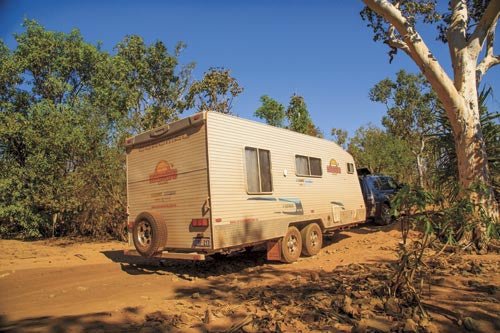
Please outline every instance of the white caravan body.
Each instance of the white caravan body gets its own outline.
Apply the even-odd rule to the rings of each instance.
[[[283,237],[291,225],[299,227],[312,221],[320,225],[323,233],[365,221],[366,211],[353,157],[334,142],[244,119],[213,112],[203,112],[127,139],[127,182],[129,225],[130,231],[139,213],[152,211],[163,219],[167,232],[164,250],[173,253],[200,253],[209,254],[252,245]]]

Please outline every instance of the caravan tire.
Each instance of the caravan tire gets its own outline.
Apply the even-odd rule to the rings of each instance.
[[[320,226],[316,223],[309,224],[301,230],[301,234],[303,243],[302,250],[302,255],[307,256],[313,256],[317,254],[321,250],[323,241],[323,237],[322,232]]]
[[[136,217],[133,229],[133,241],[136,249],[143,257],[150,257],[162,250],[166,243],[167,237],[167,229],[164,221],[160,214],[152,212],[142,212]]]
[[[281,244],[281,260],[286,263],[295,262],[300,256],[302,249],[302,239],[301,234],[297,228],[293,226],[290,226],[286,234],[283,238]]]

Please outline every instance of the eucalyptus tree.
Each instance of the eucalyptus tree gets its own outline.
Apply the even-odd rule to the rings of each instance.
[[[254,115],[259,118],[265,120],[267,124],[277,127],[285,127],[284,123],[286,116],[285,109],[284,105],[275,100],[267,95],[264,95],[259,98],[262,104],[255,112]]]
[[[127,135],[159,125],[174,118],[187,107],[186,93],[190,81],[189,76],[192,65],[180,66],[178,58],[182,43],[171,54],[160,41],[148,46],[139,36],[126,37],[116,48],[116,55],[102,50],[101,46],[87,43],[77,29],[68,33],[49,31],[35,21],[25,20],[24,31],[15,36],[16,46],[11,50],[0,40],[0,234],[32,237],[74,233],[78,234],[99,235],[120,230],[126,220],[124,156],[121,141]]]
[[[332,128],[331,131],[331,136],[333,137],[333,141],[345,149],[347,146],[348,137],[348,133],[346,130],[339,128]]]
[[[380,173],[389,175],[394,177],[400,181],[409,182],[413,182],[413,173],[407,171],[412,169],[413,161],[410,148],[406,142],[371,124],[358,128],[350,141],[348,147],[348,152],[352,154],[358,168],[367,168],[373,173]]]
[[[415,75],[402,70],[397,73],[395,82],[388,78],[377,83],[370,91],[369,97],[373,101],[383,103],[387,109],[387,114],[382,118],[382,123],[389,133],[407,142],[412,152],[415,157],[419,184],[423,189],[425,181],[425,155],[431,151],[427,144],[433,137],[437,127],[436,118],[436,112],[439,107],[437,97],[430,87],[423,75]]]
[[[366,6],[360,14],[374,32],[374,41],[382,41],[390,48],[389,54],[392,59],[400,50],[412,59],[426,78],[436,94],[444,109],[452,130],[457,157],[459,181],[462,189],[461,195],[466,196],[473,202],[485,209],[488,215],[496,219],[499,215],[498,206],[492,189],[486,148],[480,121],[480,111],[478,97],[478,88],[482,78],[487,71],[500,63],[500,55],[494,54],[495,31],[500,13],[500,1],[496,0],[483,1],[469,0],[451,0],[445,13],[438,13],[436,0],[363,0]],[[417,29],[419,23],[437,25],[437,36],[448,46],[453,72],[451,76],[445,71],[442,65],[430,50],[428,44]],[[487,191],[469,191],[478,182]],[[476,234],[484,236],[486,228],[479,226],[482,230]]]
[[[305,134],[316,136],[315,127],[312,122],[307,106],[303,97],[297,94],[293,94],[290,99],[288,107],[286,111],[286,116],[288,120],[288,128],[293,131]]]
[[[192,105],[199,111],[213,111],[227,114],[231,114],[232,105],[233,99],[243,92],[243,88],[234,77],[231,76],[230,70],[223,68],[210,68],[204,75],[202,79],[193,83],[190,88],[189,93],[189,99]]]

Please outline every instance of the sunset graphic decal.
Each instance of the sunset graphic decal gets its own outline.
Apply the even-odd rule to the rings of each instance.
[[[171,164],[166,161],[162,160],[158,162],[154,171],[151,175],[150,173],[149,179],[150,183],[161,182],[165,182],[171,180],[175,180],[177,177],[177,169],[173,168],[173,164]]]

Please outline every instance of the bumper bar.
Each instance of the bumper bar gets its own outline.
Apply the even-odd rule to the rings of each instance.
[[[199,261],[203,261],[205,260],[205,256],[204,254],[194,253],[175,253],[166,251],[162,251],[155,254],[150,258],[174,259],[187,260]],[[140,254],[135,250],[124,250],[124,255],[129,256],[143,256]]]

